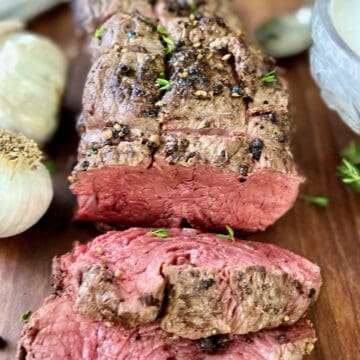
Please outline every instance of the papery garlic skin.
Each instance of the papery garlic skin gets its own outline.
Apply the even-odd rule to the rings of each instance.
[[[20,32],[0,37],[0,127],[16,133],[21,133],[34,140],[41,146],[51,139],[58,125],[58,112],[65,85],[66,77],[67,62],[61,50],[50,41],[40,36],[24,32]]]
[[[41,155],[35,143],[27,139],[23,136],[11,134],[3,130],[0,130],[0,238],[10,237],[22,233],[38,222],[41,217],[45,214],[53,198],[53,188],[51,178],[49,173],[45,166],[40,162]]]

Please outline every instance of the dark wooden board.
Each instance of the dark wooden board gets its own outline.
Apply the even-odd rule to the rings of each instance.
[[[352,139],[360,141],[339,119],[337,115],[326,108],[309,73],[308,57],[306,54],[280,63],[286,69],[292,95],[292,111],[295,123],[294,150],[297,162],[308,180],[302,190],[303,194],[323,195],[330,198],[330,206],[324,209],[310,206],[299,200],[294,208],[274,226],[264,233],[253,236],[257,240],[273,242],[307,257],[321,266],[325,283],[319,301],[310,314],[318,330],[319,343],[310,359],[327,360],[355,360],[360,358],[360,328],[359,324],[360,308],[359,264],[360,214],[360,194],[342,185],[336,177],[336,167],[340,160],[339,155],[341,149]],[[0,240],[0,334],[8,343],[7,347],[0,351],[0,360],[13,359],[22,325],[20,319],[22,312],[38,308],[45,296],[51,293],[50,267],[52,256],[68,251],[75,240],[86,241],[97,233],[92,224],[78,224],[71,221],[75,201],[68,190],[67,178],[75,159],[77,139],[74,129],[74,121],[81,108],[81,96],[89,58],[81,52],[81,39],[78,35],[69,10],[64,5],[30,24],[32,30],[50,37],[64,49],[70,60],[67,92],[65,96],[60,129],[53,142],[46,150],[49,159],[57,163],[58,171],[53,174],[55,197],[49,212],[35,227],[21,236]],[[295,8],[304,1],[268,0],[257,0],[247,1],[237,0],[238,8],[246,26],[250,31],[263,20],[287,10]]]

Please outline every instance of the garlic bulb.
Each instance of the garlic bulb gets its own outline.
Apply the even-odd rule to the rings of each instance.
[[[65,84],[66,72],[66,60],[59,48],[50,41],[42,37],[30,33],[22,32],[9,34],[8,31],[3,31],[3,35],[0,35],[0,127],[16,133],[21,133],[34,140],[41,146],[51,138],[58,126],[58,111]],[[0,24],[0,30],[9,28]]]
[[[16,135],[1,129],[0,130],[0,234],[0,238],[8,237],[19,234],[33,226],[44,214],[47,210],[53,197],[53,189],[50,175],[46,168],[41,162],[42,154],[35,142],[22,135]]]

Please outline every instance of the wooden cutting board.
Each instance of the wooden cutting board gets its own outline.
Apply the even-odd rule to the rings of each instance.
[[[324,360],[355,360],[360,358],[359,300],[360,296],[359,274],[360,240],[360,194],[342,185],[336,177],[336,166],[340,161],[339,152],[352,139],[360,142],[359,138],[344,126],[336,114],[326,108],[320,97],[318,89],[312,80],[309,71],[308,58],[306,54],[280,63],[286,69],[292,95],[292,111],[295,123],[294,150],[297,162],[308,180],[302,189],[302,194],[322,195],[330,198],[331,204],[325,209],[305,204],[302,200],[281,220],[265,233],[254,235],[253,239],[272,242],[294,251],[318,263],[321,267],[325,283],[319,301],[310,314],[318,331],[319,342],[310,359]],[[0,240],[0,334],[7,342],[7,347],[0,351],[0,360],[14,359],[16,348],[22,325],[20,319],[22,313],[39,307],[44,297],[51,293],[50,267],[52,257],[70,249],[74,240],[86,241],[98,233],[91,224],[72,223],[74,200],[68,189],[67,178],[75,161],[77,139],[74,129],[74,121],[81,108],[82,89],[88,68],[88,57],[80,51],[81,41],[68,9],[65,5],[38,19],[31,24],[32,30],[50,37],[62,47],[70,60],[68,86],[64,101],[61,124],[58,134],[46,151],[49,160],[56,162],[58,169],[53,175],[55,198],[50,210],[37,226],[21,236]],[[237,7],[246,27],[249,31],[265,19],[296,7],[304,1],[271,0],[237,0]]]

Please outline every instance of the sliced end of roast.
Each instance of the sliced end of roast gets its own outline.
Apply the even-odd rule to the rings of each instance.
[[[264,169],[249,176],[240,176],[204,166],[190,167],[160,163],[149,168],[128,166],[112,166],[93,171],[77,173],[72,188],[73,193],[77,196],[78,206],[76,218],[80,220],[112,223],[123,227],[134,226],[179,227],[186,223],[194,227],[212,230],[222,230],[226,225],[248,232],[264,230],[285,214],[294,203],[303,179],[295,175]],[[247,168],[243,167],[240,171],[246,174]]]
[[[234,359],[245,360],[300,360],[305,355],[311,352],[316,341],[315,333],[310,323],[306,321],[301,321],[297,324],[287,328],[265,331],[244,336],[214,337],[197,341],[186,340],[165,332],[157,325],[139,327],[130,331],[111,324],[104,324],[84,318],[74,312],[74,304],[68,296],[59,297],[52,296],[46,300],[43,306],[31,316],[29,323],[24,327],[19,344],[18,360],[46,359],[51,360],[68,359],[121,360],[129,359],[140,360],[167,360],[172,359],[183,360],[187,359],[198,360]]]
[[[159,238],[148,229],[131,229],[123,232],[110,232],[85,245],[79,245],[72,252],[54,260],[54,275],[57,291],[70,293],[76,305],[76,311],[89,318],[121,324],[128,328],[159,321],[164,330],[193,340],[219,334],[244,334],[278,326],[295,324],[318,298],[322,280],[318,266],[299,256],[273,245],[258,243],[249,244],[244,241],[226,241],[213,234],[203,234],[192,229],[176,230],[161,230]]]

